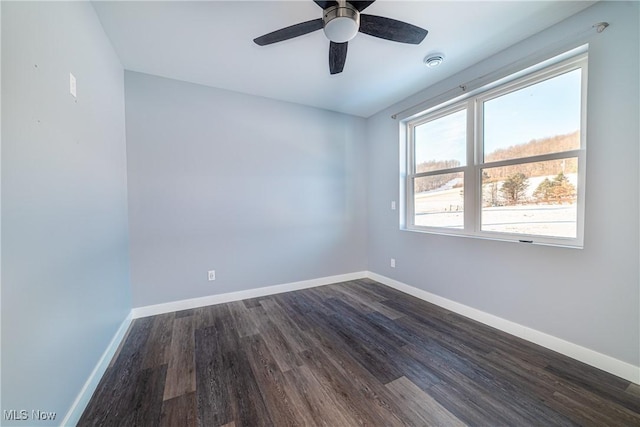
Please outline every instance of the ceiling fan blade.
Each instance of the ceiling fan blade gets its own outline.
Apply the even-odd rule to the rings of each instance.
[[[330,74],[337,74],[342,72],[346,61],[347,53],[348,42],[340,43],[330,42],[329,56],[329,60]]]
[[[419,27],[400,21],[388,18],[372,15],[360,14],[360,32],[376,37],[388,40],[405,43],[414,44],[420,44],[426,36],[428,31]]]
[[[314,0],[315,3],[323,9],[325,9],[329,7],[337,5],[337,2],[335,1],[330,1]]]
[[[352,5],[360,12],[361,12],[375,2],[375,0],[371,1],[351,1],[347,0]]]
[[[261,46],[267,45],[286,40],[310,33],[319,30],[323,28],[323,20],[319,18],[313,20],[304,22],[277,30],[254,39],[253,41],[257,44]]]

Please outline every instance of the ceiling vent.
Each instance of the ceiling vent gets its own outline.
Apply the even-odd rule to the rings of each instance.
[[[424,58],[424,63],[426,66],[430,68],[434,68],[440,65],[444,60],[444,55],[439,53],[437,54],[431,54]]]

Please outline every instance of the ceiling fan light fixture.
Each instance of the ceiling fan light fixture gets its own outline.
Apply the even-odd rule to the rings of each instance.
[[[323,17],[324,25],[324,32],[327,38],[333,42],[338,43],[342,43],[347,42],[354,38],[358,32],[360,25],[360,18],[358,10],[348,5],[342,6],[334,6],[326,9]]]

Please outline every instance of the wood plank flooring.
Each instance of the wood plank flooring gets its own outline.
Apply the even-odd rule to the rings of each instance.
[[[134,321],[81,418],[79,426],[360,426],[509,426],[550,425],[640,426],[640,386],[374,282],[365,279],[305,290],[138,319]]]

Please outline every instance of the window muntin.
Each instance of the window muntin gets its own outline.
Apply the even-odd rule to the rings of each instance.
[[[581,247],[584,212],[585,140],[584,130],[586,111],[586,53],[493,88],[452,106],[434,109],[429,113],[407,121],[406,218],[404,228],[411,230],[568,246]],[[464,155],[459,147],[464,143]]]

